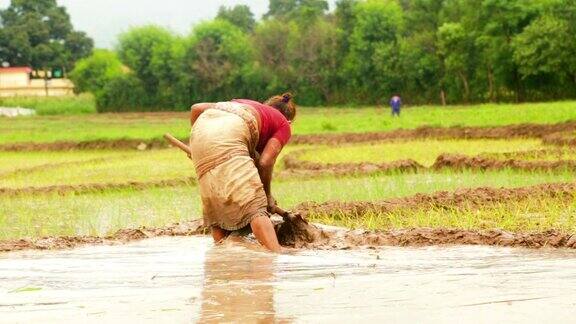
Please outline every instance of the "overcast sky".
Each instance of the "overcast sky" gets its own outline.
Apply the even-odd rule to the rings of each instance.
[[[268,10],[268,0],[57,0],[59,4],[66,6],[76,29],[87,32],[95,41],[97,47],[113,47],[118,34],[133,26],[153,23],[167,27],[178,33],[186,34],[190,31],[193,25],[201,21],[211,19],[216,16],[218,9],[221,5],[230,6],[241,4],[248,4],[258,18]],[[0,0],[0,8],[5,8],[10,4],[10,0]]]

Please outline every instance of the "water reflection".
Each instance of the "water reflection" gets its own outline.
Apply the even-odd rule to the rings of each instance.
[[[162,238],[118,246],[87,247],[70,251],[26,252],[0,256],[0,323],[46,323],[79,322],[109,323],[282,322],[422,322],[424,318],[426,323],[466,322],[573,323],[576,312],[576,251],[562,250],[531,250],[473,246],[410,248],[383,247],[377,250],[337,251],[299,251],[293,255],[271,255],[234,244],[214,248],[210,239],[202,237]]]
[[[272,254],[241,249],[233,251],[226,247],[214,247],[206,252],[204,271],[205,275],[203,284],[201,314],[200,322],[207,323],[234,322],[276,322],[274,304],[274,261],[276,256]]]

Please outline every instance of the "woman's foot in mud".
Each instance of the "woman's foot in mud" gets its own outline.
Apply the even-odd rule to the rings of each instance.
[[[280,253],[282,249],[280,245],[272,222],[269,217],[261,216],[263,217],[255,217],[250,224],[254,235],[259,242],[269,250],[276,253]]]
[[[224,230],[217,226],[212,226],[211,229],[212,236],[214,240],[215,243],[220,243],[224,240],[229,236],[231,232]]]

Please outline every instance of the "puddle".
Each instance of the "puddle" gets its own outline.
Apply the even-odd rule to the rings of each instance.
[[[408,248],[394,247],[360,251],[307,251],[292,255],[276,256],[232,246],[216,247],[205,237],[159,238],[121,246],[86,247],[70,251],[13,253],[0,255],[0,322],[20,323],[41,322],[221,322],[344,322],[373,320],[397,322],[413,321],[430,323],[441,322],[573,322],[576,309],[576,252],[567,250],[532,250],[471,246]]]

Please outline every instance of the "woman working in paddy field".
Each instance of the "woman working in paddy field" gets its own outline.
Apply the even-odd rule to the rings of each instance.
[[[227,237],[231,232],[250,226],[258,241],[271,251],[277,252],[281,249],[268,211],[275,207],[275,201],[271,193],[272,172],[278,156],[291,137],[291,129],[290,122],[295,118],[296,108],[291,94],[287,93],[281,96],[272,97],[263,104],[252,100],[236,99],[229,102],[209,103],[200,103],[192,106],[191,115],[192,132],[190,142],[192,159],[196,169],[203,206],[204,225],[211,227],[213,239],[218,242]]]

